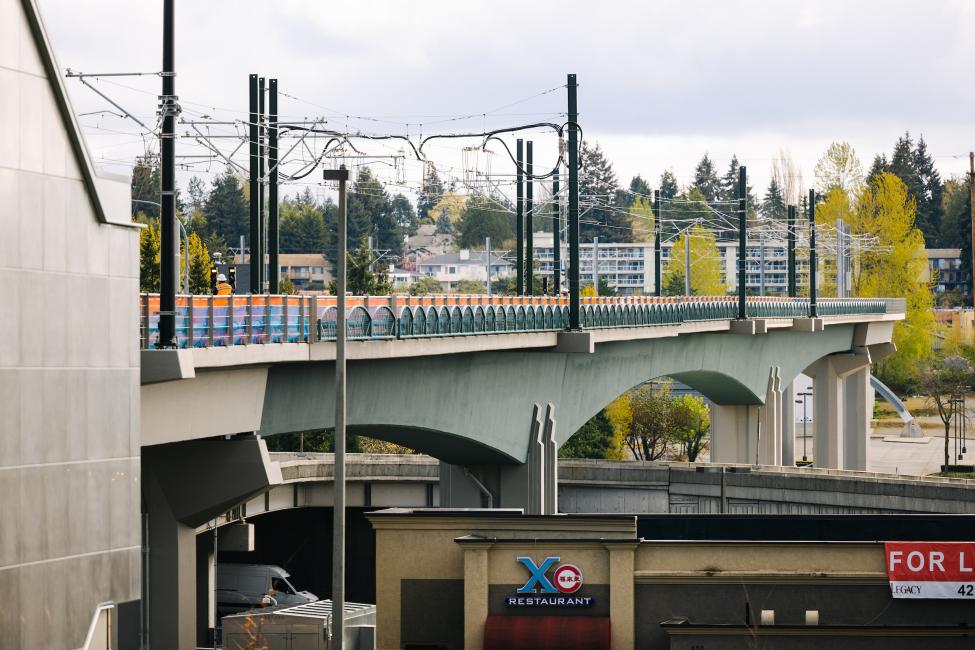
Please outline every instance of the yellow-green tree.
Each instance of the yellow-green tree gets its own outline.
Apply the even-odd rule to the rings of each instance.
[[[878,371],[885,380],[903,389],[917,379],[924,361],[932,355],[933,338],[936,328],[932,310],[934,302],[927,274],[927,262],[922,233],[915,225],[915,202],[909,195],[906,185],[895,175],[881,172],[852,196],[838,187],[829,192],[824,203],[816,208],[816,223],[822,227],[833,227],[840,218],[845,221],[854,235],[868,238],[869,245],[852,247],[851,295],[858,297],[901,297],[906,299],[907,311],[905,320],[895,324],[893,339],[899,351],[878,363]],[[818,285],[823,296],[835,291],[836,273],[835,258],[828,258],[820,263],[823,281]]]
[[[631,220],[633,239],[634,242],[653,242],[655,234],[654,229],[654,216],[652,208],[652,202],[648,199],[638,195],[629,209]]]
[[[210,293],[210,259],[208,249],[196,232],[188,235],[189,280],[190,292],[197,295]]]
[[[922,233],[915,225],[915,202],[904,183],[892,173],[881,173],[859,192],[851,224],[853,232],[873,236],[878,245],[859,253],[853,274],[852,289],[853,295],[865,297],[901,297],[906,299],[906,319],[895,324],[893,340],[898,349],[897,353],[880,361],[878,365],[883,374],[893,379],[916,375],[920,364],[932,355],[933,334],[936,328],[933,311],[934,302],[930,282],[927,278],[927,261]]]
[[[158,292],[160,279],[160,237],[158,225],[158,220],[147,224],[140,232],[140,292]],[[144,215],[138,215],[144,217],[140,220],[137,215],[137,221],[145,222]]]
[[[728,289],[721,278],[721,255],[716,243],[716,237],[712,231],[700,225],[694,225],[689,231],[690,247],[691,294],[696,295],[725,295]],[[684,294],[685,250],[685,239],[689,232],[685,230],[677,239],[672,247],[669,261],[663,276],[663,285],[671,295]]]

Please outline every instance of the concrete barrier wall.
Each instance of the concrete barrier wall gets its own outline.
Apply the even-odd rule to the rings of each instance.
[[[721,484],[722,474],[716,471],[719,466],[706,464],[568,460],[560,462],[559,503],[561,512],[574,513],[592,512],[637,514],[651,513],[812,514],[877,513],[975,513],[975,481],[968,480],[902,476],[865,472],[769,467],[727,466],[743,471],[725,474],[725,507],[722,511]]]
[[[934,478],[836,470],[731,465],[597,460],[562,460],[559,464],[559,511],[569,513],[646,514],[673,513],[721,513],[722,509],[720,466],[735,470],[725,473],[725,512],[739,514],[942,513],[975,513],[975,480]],[[381,483],[391,505],[426,505],[426,497],[416,494],[416,485],[438,483],[440,462],[428,456],[350,454],[348,472],[350,483]],[[309,483],[332,480],[332,454],[311,454],[301,457],[290,454],[271,454],[272,460],[280,462],[285,483]],[[276,507],[261,509],[255,504],[253,512],[290,507],[288,502]]]

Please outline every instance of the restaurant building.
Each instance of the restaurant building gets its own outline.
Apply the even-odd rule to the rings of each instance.
[[[376,533],[377,611],[377,648],[473,649],[628,648],[703,650],[734,648],[966,648],[975,647],[975,519],[966,515],[837,515],[810,516],[666,515],[637,516],[597,515],[527,516],[512,510],[427,510],[389,509],[368,514]]]

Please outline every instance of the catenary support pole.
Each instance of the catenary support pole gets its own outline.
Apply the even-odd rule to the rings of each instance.
[[[747,258],[747,212],[746,199],[747,189],[746,170],[745,166],[739,166],[738,192],[739,239],[738,256],[738,319],[747,319],[746,300]]]
[[[524,162],[524,143],[522,139],[517,139],[516,144],[516,259],[516,295],[524,295],[525,286],[524,275]]]
[[[599,237],[595,236],[593,239],[593,257],[592,276],[593,288],[595,295],[599,295]]]
[[[485,251],[486,273],[486,281],[485,286],[487,295],[492,295],[492,284],[491,261],[491,237],[485,237]]]
[[[796,206],[789,204],[787,214],[787,271],[788,297],[797,297],[796,274],[796,237],[795,233],[796,221]]]
[[[258,240],[259,252],[257,259],[260,282],[260,293],[265,293],[267,277],[266,270],[266,240],[267,236],[266,229],[267,224],[266,213],[266,157],[267,153],[266,140],[266,123],[265,104],[266,90],[264,77],[259,77],[258,84],[258,147],[258,187],[260,192],[258,204],[259,218],[259,236]]]
[[[560,185],[557,168],[552,187],[553,203],[553,285],[554,295],[559,296],[561,293],[561,267],[562,263],[561,250],[561,226]]]
[[[660,213],[659,190],[654,190],[653,208],[655,236],[654,255],[654,277],[655,295],[658,297],[662,296],[661,269],[661,222]]]
[[[346,423],[346,299],[347,277],[347,208],[346,185],[349,176],[347,168],[343,165],[337,170],[324,170],[323,180],[339,182],[339,194],[337,216],[336,331],[334,465],[333,551],[332,598],[334,616],[338,617],[337,623],[333,624],[333,642],[330,647],[344,649],[345,559],[345,483]]]
[[[817,317],[817,262],[816,239],[815,206],[816,199],[814,189],[809,189],[809,196],[808,214],[809,228],[809,294],[810,300],[809,309],[811,318]]]
[[[972,296],[973,304],[975,304],[975,152],[970,152],[970,169],[969,174],[970,196],[970,222],[972,250],[972,272],[970,280],[970,295]]]
[[[765,268],[766,264],[765,251],[766,253],[765,244],[764,233],[760,231],[759,238],[760,239],[759,246],[759,296],[766,296],[765,273]]]
[[[836,226],[836,248],[836,272],[837,276],[836,280],[837,298],[843,299],[845,296],[845,236],[844,223],[842,219],[838,219]]]
[[[533,232],[534,228],[533,219],[533,189],[534,185],[533,172],[533,143],[530,139],[526,144],[526,165],[525,172],[526,192],[525,197],[526,201],[525,210],[525,253],[526,293],[533,296],[536,288],[533,281],[534,267]]]
[[[268,108],[268,215],[267,236],[269,293],[277,294],[279,290],[280,273],[279,254],[279,214],[278,191],[278,125],[277,102],[278,98],[277,79],[269,79]]]
[[[684,268],[685,274],[684,282],[685,296],[691,296],[691,263],[690,244],[691,230],[689,227],[684,234]]]
[[[249,261],[250,271],[250,290],[252,294],[260,293],[259,255],[260,251],[261,228],[259,212],[259,199],[260,195],[258,169],[259,146],[258,122],[259,118],[258,107],[258,76],[252,73],[249,77],[249,212],[250,218],[249,241],[250,257]]]
[[[570,298],[569,324],[571,329],[580,330],[579,242],[578,168],[578,131],[577,83],[575,73],[567,76],[568,112],[568,126],[569,130],[568,147],[569,186],[568,207],[569,251],[569,272],[568,279]]]
[[[160,289],[160,316],[159,327],[161,347],[176,347],[178,343],[176,333],[176,296],[179,248],[176,235],[177,222],[175,206],[175,124],[177,109],[175,93],[174,12],[174,0],[164,0],[163,39],[162,94],[160,108],[163,118],[160,136],[161,188],[160,207],[161,266]]]

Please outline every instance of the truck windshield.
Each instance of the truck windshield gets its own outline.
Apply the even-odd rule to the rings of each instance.
[[[297,593],[293,586],[284,578],[272,578],[272,588],[275,593],[295,594]]]

